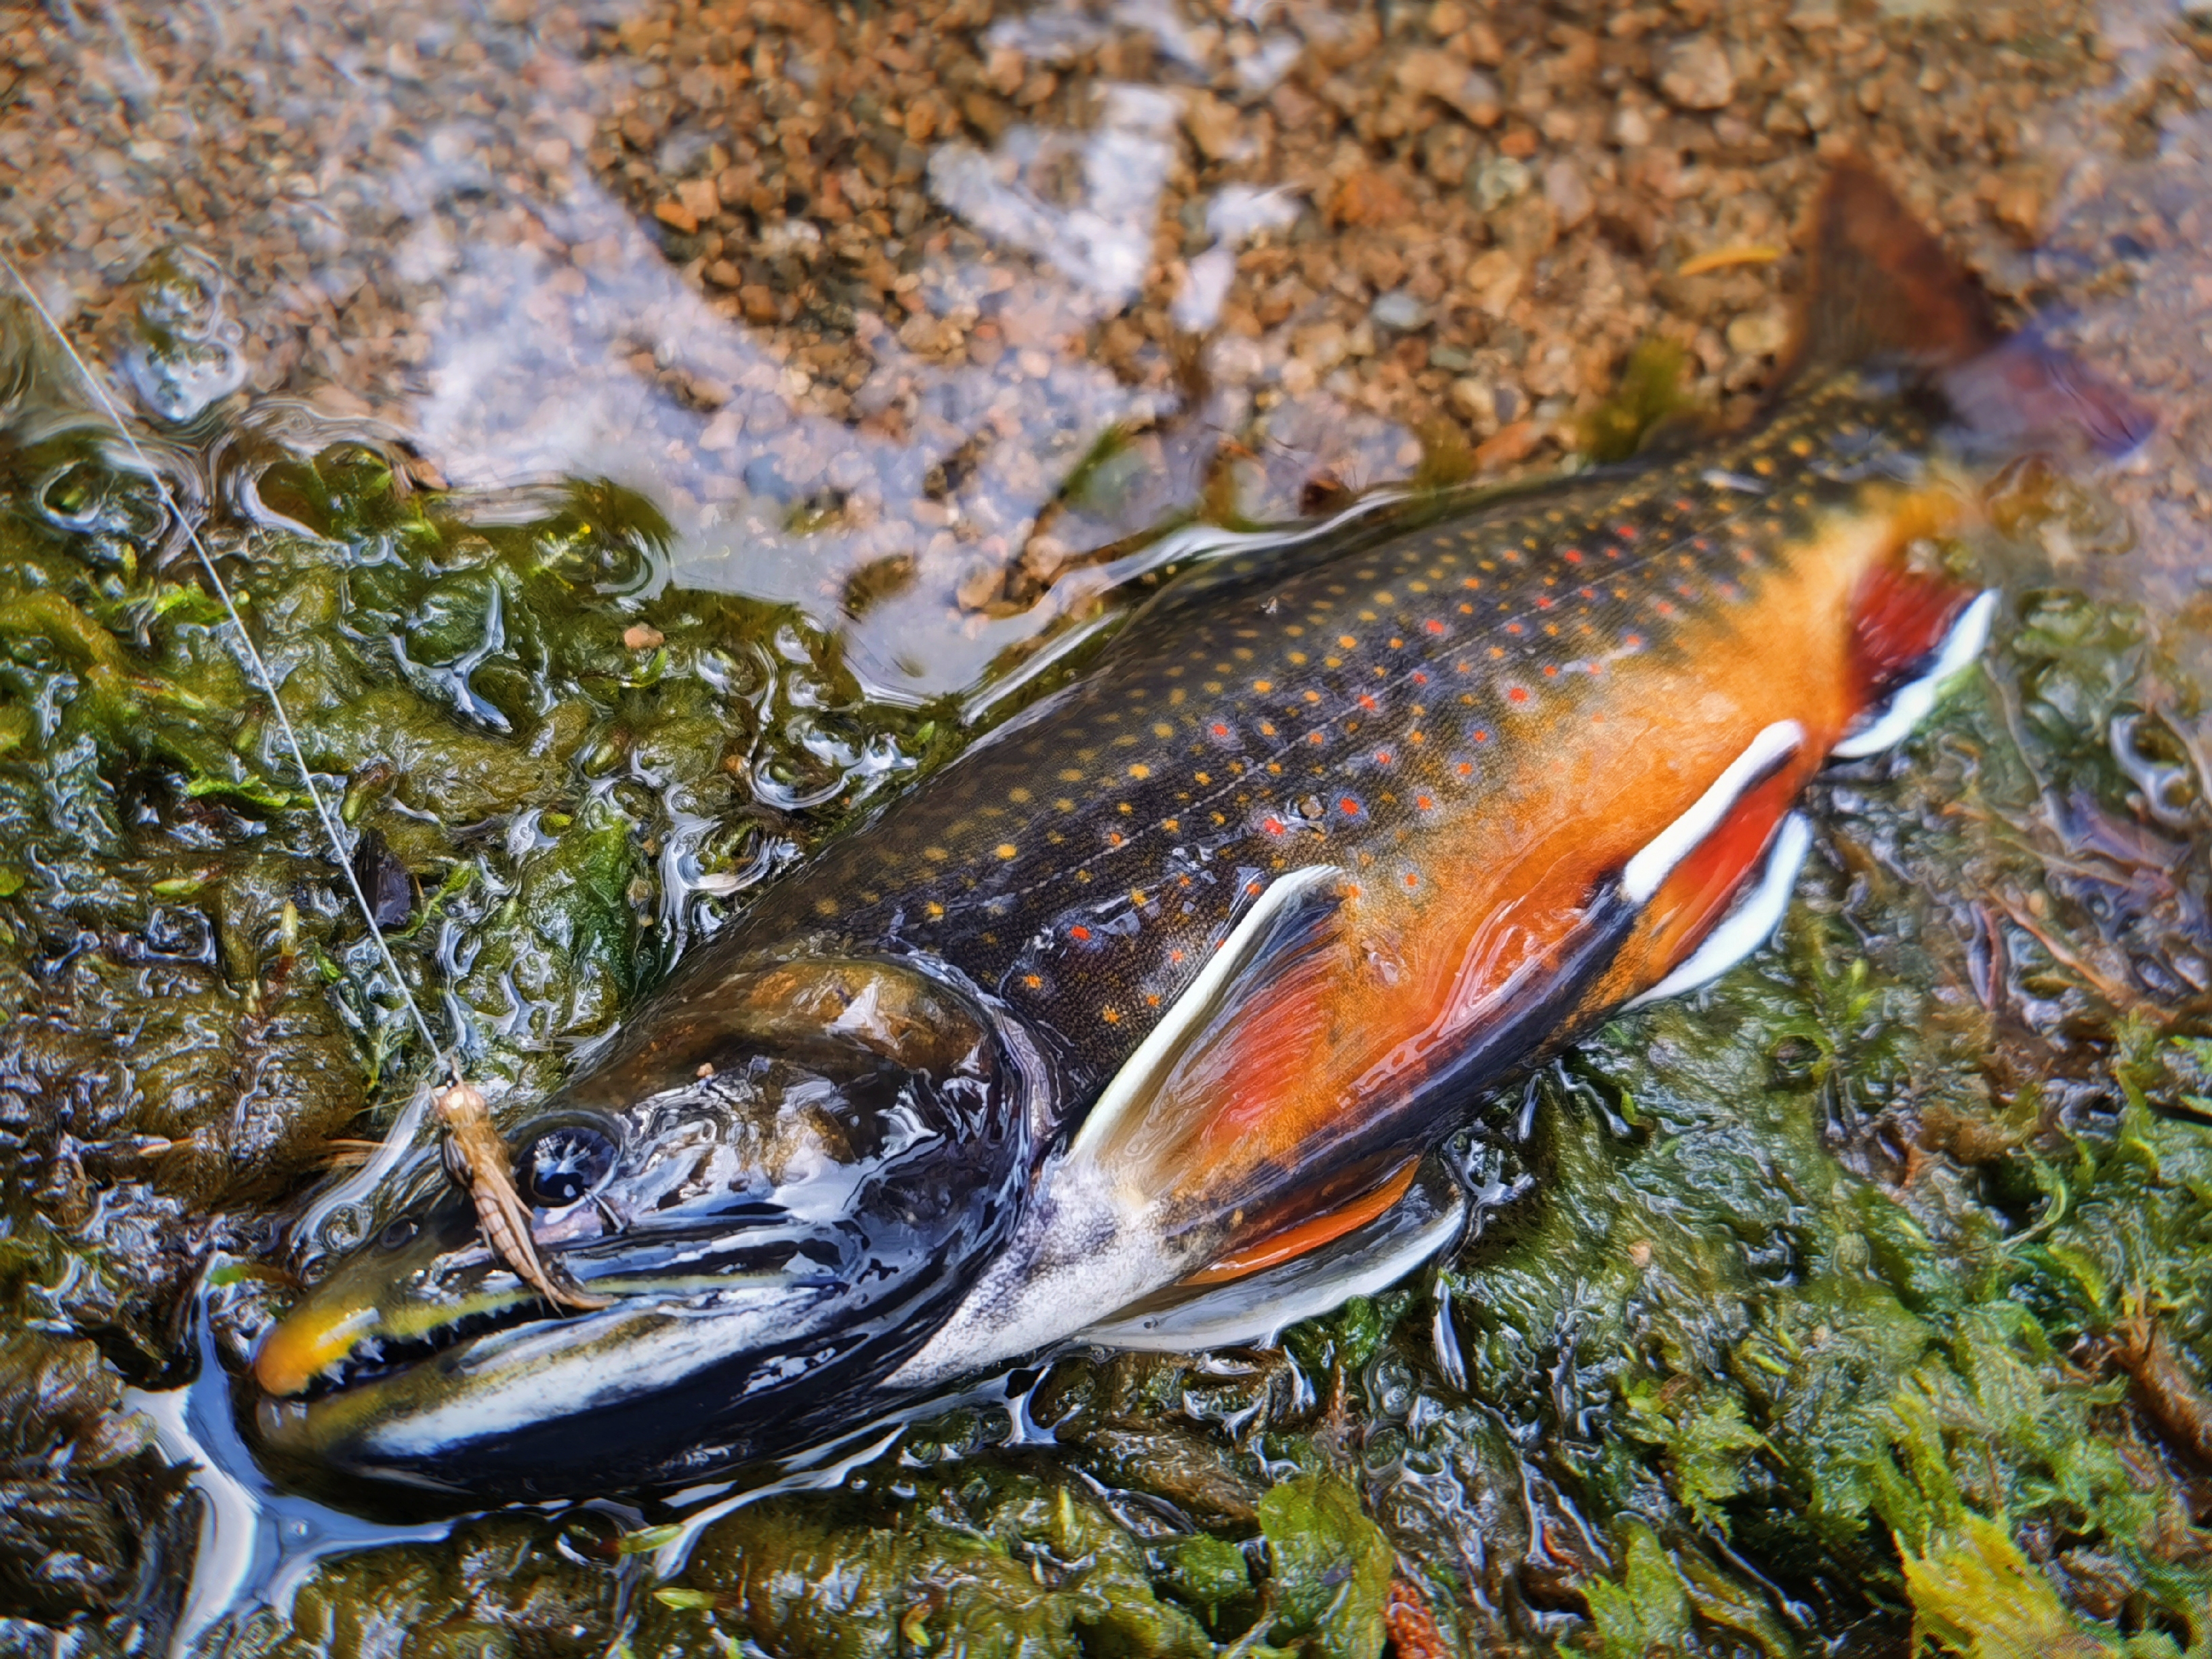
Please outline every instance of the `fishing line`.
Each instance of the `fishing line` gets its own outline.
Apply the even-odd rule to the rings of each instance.
[[[400,969],[349,858],[335,816],[316,781],[273,678],[198,531],[169,489],[161,472],[125,423],[113,401],[15,263],[0,253],[0,264],[75,368],[79,377],[151,482],[161,502],[182,528],[242,647],[252,679],[267,697],[277,720],[283,741],[343,877],[386,971],[398,988],[413,1025],[453,1087],[464,1082],[455,1059],[437,1039]]]

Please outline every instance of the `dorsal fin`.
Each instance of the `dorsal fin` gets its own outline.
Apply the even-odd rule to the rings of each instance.
[[[1863,157],[1853,155],[1835,163],[1815,201],[1809,228],[1809,279],[1792,373],[1816,367],[1837,368],[1887,359],[1935,371],[1956,365],[1989,350],[2002,339],[1984,294]]]

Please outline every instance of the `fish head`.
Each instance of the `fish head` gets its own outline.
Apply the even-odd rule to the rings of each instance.
[[[640,1017],[604,1058],[507,1134],[515,1184],[547,1267],[608,1305],[564,1314],[524,1283],[483,1239],[471,1201],[425,1160],[374,1238],[336,1261],[261,1340],[244,1389],[250,1438],[278,1470],[522,1498],[674,1482],[805,1446],[819,1430],[866,1413],[872,1389],[929,1334],[973,1270],[1011,1227],[1027,1172],[1032,1065],[989,1002],[927,964],[878,957],[753,961],[685,978]]]

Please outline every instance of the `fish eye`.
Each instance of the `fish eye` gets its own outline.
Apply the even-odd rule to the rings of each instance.
[[[610,1136],[587,1125],[564,1124],[545,1132],[520,1151],[516,1159],[517,1182],[521,1197],[535,1207],[555,1210],[575,1203],[601,1186],[612,1172],[617,1149]]]
[[[402,1249],[413,1239],[419,1230],[419,1224],[413,1217],[401,1215],[391,1221],[380,1233],[378,1242],[380,1248],[388,1252]]]

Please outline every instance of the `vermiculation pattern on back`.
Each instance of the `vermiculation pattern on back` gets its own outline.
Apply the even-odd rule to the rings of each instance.
[[[1375,881],[1420,884],[1419,831],[1432,816],[1485,810],[1529,744],[1553,740],[1571,720],[1605,719],[1608,668],[1638,653],[1679,651],[1686,623],[1751,608],[1764,579],[1786,568],[1823,520],[1851,506],[1869,480],[1910,483],[1924,467],[1927,417],[1850,374],[1801,392],[1750,433],[1685,459],[1575,483],[1513,507],[1436,523],[1225,599],[1170,612],[1121,641],[1102,667],[824,853],[818,878],[774,888],[738,926],[741,937],[772,942],[799,932],[898,942],[940,955],[1064,1041],[1079,1085],[1097,1086],[1182,992],[1267,883],[1286,870],[1327,859]]]

